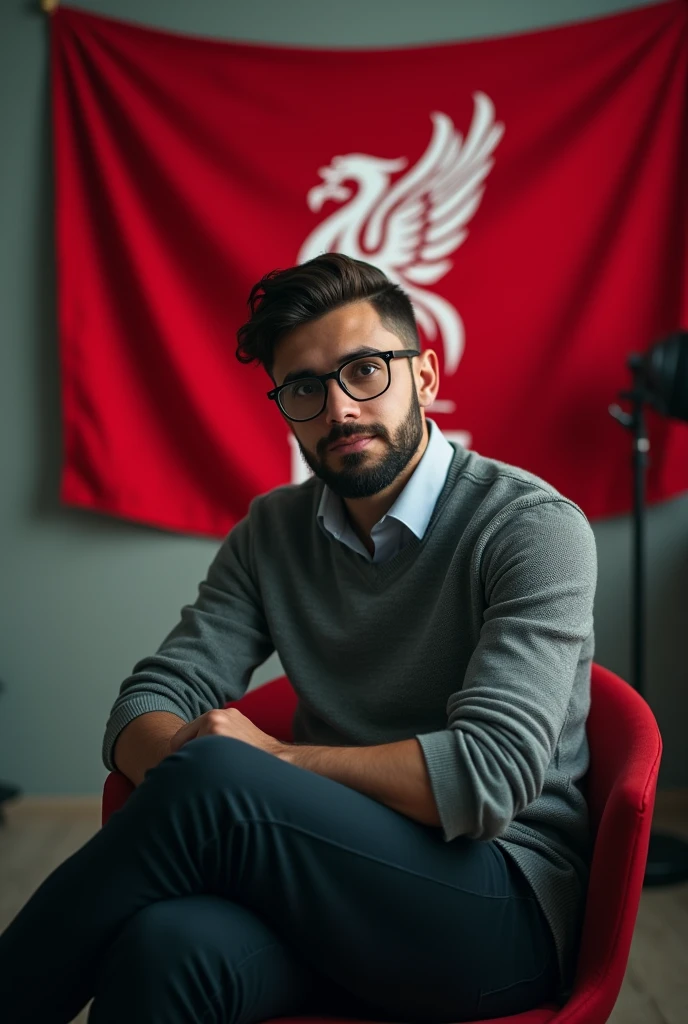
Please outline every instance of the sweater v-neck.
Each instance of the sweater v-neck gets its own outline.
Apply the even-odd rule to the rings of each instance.
[[[470,454],[467,450],[454,442],[450,442],[455,450],[453,458],[448,470],[444,485],[437,500],[423,537],[420,539],[412,534],[400,551],[384,562],[376,562],[366,559],[332,536],[326,537],[332,545],[335,559],[358,573],[370,587],[381,589],[386,586],[408,568],[427,544]],[[323,533],[317,523],[318,532]]]

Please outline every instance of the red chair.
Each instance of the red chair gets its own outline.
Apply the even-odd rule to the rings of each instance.
[[[627,964],[643,884],[662,745],[657,723],[649,706],[624,680],[596,663],[592,670],[592,697],[587,732],[591,756],[587,793],[591,819],[596,835],[576,979],[571,997],[562,1009],[551,1003],[527,1012],[493,1020],[481,1024],[602,1024],[607,1021],[619,994]],[[286,677],[281,677],[226,705],[237,707],[261,729],[283,741],[291,741],[291,721],[298,700]],[[102,814],[103,825],[113,811],[122,805],[134,788],[127,778],[114,771],[105,781]],[[280,1019],[267,1024],[318,1024],[313,1017]]]

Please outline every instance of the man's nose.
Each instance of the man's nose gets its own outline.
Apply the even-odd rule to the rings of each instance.
[[[356,419],[360,416],[361,410],[360,403],[347,394],[334,378],[326,382],[327,392],[327,402],[325,410],[326,422],[331,423],[343,422],[349,419]]]

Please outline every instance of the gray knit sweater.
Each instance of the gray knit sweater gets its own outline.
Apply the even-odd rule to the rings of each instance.
[[[590,701],[590,672],[594,649],[593,606],[597,570],[594,535],[581,509],[538,477],[454,445],[455,454],[423,539],[413,538],[389,561],[373,564],[325,533],[315,521],[323,484],[315,478],[260,495],[218,549],[194,604],[183,607],[180,620],[154,655],[140,660],[122,684],[108,720],[103,745],[103,763],[113,771],[112,750],[117,735],[130,720],[150,710],[172,711],[188,721],[245,693],[253,670],[276,649],[300,701],[293,722],[294,741],[324,745],[372,745],[417,737],[423,750],[446,842],[462,835],[496,842],[517,864],[530,883],[552,929],[558,951],[564,996],[570,990],[580,933],[591,849],[583,777],[589,764],[585,725]]]

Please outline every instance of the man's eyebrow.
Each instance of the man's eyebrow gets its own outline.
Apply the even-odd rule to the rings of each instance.
[[[363,346],[348,353],[339,360],[338,367],[350,359],[367,355],[379,354],[382,350],[376,348],[371,346]],[[282,383],[285,384],[297,379],[316,376],[316,372],[311,368],[302,368],[293,371],[286,375]]]

